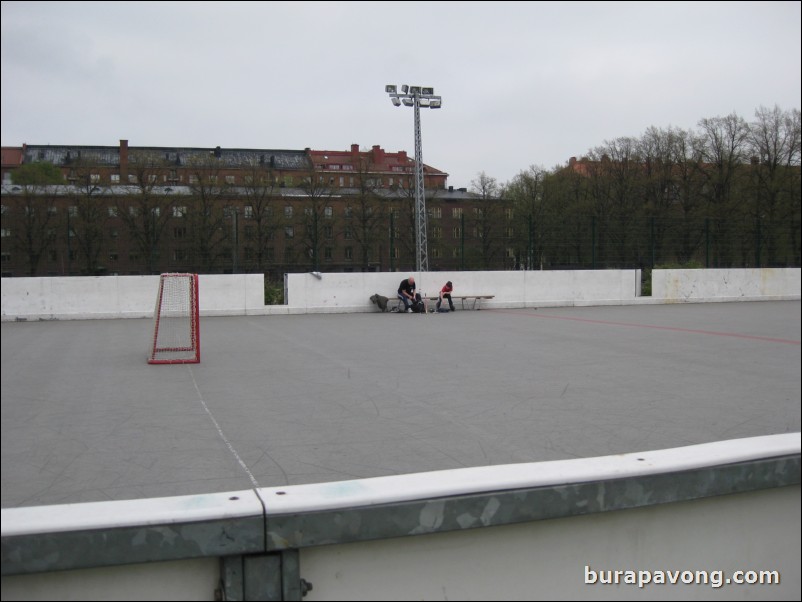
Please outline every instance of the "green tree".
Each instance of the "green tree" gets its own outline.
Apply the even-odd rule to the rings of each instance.
[[[65,182],[62,172],[58,167],[50,163],[39,162],[23,164],[12,172],[11,177],[14,184],[22,186],[39,186],[65,184]]]

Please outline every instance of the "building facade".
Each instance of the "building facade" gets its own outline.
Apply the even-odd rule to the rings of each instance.
[[[2,148],[2,271],[3,277],[158,273],[176,271],[208,273],[262,272],[275,282],[287,271],[409,271],[415,266],[414,160],[403,151],[391,154],[378,146],[362,151],[356,144],[346,151],[198,148],[130,147],[125,139],[117,147],[28,145]],[[429,261],[431,270],[469,269],[466,260],[475,244],[476,227],[465,226],[466,216],[481,216],[476,195],[447,186],[447,173],[426,165],[424,171],[429,221]],[[502,245],[494,252],[496,269],[507,268]],[[56,170],[45,179],[31,168],[44,165]]]

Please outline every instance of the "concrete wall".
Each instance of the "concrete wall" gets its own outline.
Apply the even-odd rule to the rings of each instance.
[[[450,272],[432,272],[415,275],[419,291],[434,297],[447,280],[454,282],[454,295],[494,295],[494,299],[481,302],[481,307],[494,308],[599,305],[717,301],[774,300],[800,299],[800,268],[779,269],[765,268],[736,270],[655,270],[652,275],[652,297],[641,297],[641,270]],[[287,304],[278,306],[264,306],[264,280],[262,274],[200,275],[201,316],[377,311],[368,298],[375,293],[394,298],[400,281],[410,274],[386,273],[358,273],[286,274],[285,281]],[[2,320],[117,318],[152,316],[158,285],[158,276],[104,276],[94,277],[11,278],[2,280]]]
[[[368,311],[372,308],[368,298],[375,293],[394,299],[400,282],[411,274],[416,277],[417,291],[429,296],[436,296],[449,279],[454,285],[454,295],[494,295],[494,299],[482,301],[482,307],[508,308],[512,307],[622,304],[632,302],[640,295],[640,270],[587,270],[583,271],[495,271],[473,272],[431,272],[419,274],[391,273],[322,273],[319,278],[312,274],[287,274],[288,311],[319,312]]]
[[[654,270],[652,274],[652,297],[666,303],[712,301],[734,301],[799,299],[802,292],[802,271],[798,268],[762,268],[758,269],[680,269]]]
[[[17,278],[2,279],[2,320],[126,318],[152,317],[159,286],[159,276],[102,276],[98,277],[73,277]],[[254,312],[262,312],[264,307],[264,280],[261,274],[237,275],[201,275],[199,279],[201,315],[240,315]]]

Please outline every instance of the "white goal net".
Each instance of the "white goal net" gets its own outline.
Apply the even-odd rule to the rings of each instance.
[[[154,316],[154,326],[152,342],[148,359],[149,364],[197,363],[200,361],[198,289],[198,274],[169,273],[161,275]]]

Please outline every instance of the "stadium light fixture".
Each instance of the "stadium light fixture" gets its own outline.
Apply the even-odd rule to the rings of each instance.
[[[402,105],[414,107],[415,161],[415,192],[417,243],[417,260],[416,265],[418,273],[428,271],[428,246],[426,230],[426,217],[420,120],[420,107],[438,109],[442,107],[442,97],[434,95],[434,88],[430,87],[412,86],[406,84],[401,86],[400,94],[396,85],[386,85],[385,90],[388,94],[393,105],[397,107]]]

